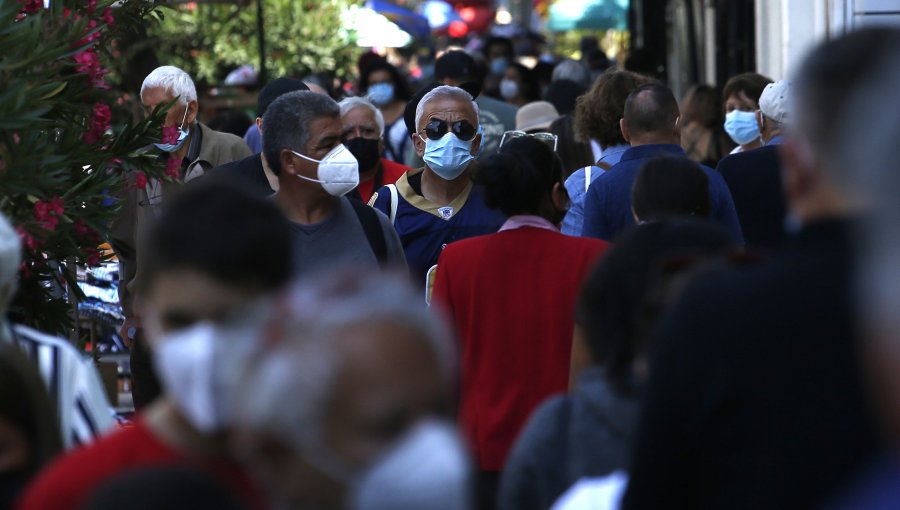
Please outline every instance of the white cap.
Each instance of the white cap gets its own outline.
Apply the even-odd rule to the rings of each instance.
[[[791,82],[787,80],[779,80],[766,86],[759,99],[759,108],[763,115],[780,123],[789,123],[790,119],[790,104]]]

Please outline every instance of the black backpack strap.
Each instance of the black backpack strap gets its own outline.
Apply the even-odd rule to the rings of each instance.
[[[387,246],[383,231],[375,209],[368,206],[357,200],[348,199],[354,210],[362,226],[370,246],[380,266],[385,267],[387,260]]]

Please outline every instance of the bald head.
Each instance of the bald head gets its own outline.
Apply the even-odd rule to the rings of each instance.
[[[626,100],[621,125],[623,135],[633,146],[656,143],[680,143],[680,132],[677,123],[680,114],[677,101],[670,89],[657,83],[642,86],[633,91]]]

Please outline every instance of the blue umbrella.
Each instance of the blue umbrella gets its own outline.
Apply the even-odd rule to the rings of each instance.
[[[435,30],[444,28],[454,21],[463,21],[463,19],[455,9],[450,4],[443,0],[428,0],[419,5],[418,11],[426,17],[432,29]]]
[[[367,0],[365,6],[384,16],[401,28],[404,31],[416,38],[427,38],[430,34],[431,29],[428,20],[424,17],[404,8],[384,0]]]

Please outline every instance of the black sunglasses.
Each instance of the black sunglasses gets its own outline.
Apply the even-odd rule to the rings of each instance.
[[[425,133],[428,138],[435,141],[443,137],[449,130],[461,140],[466,141],[472,140],[476,134],[476,129],[471,123],[466,120],[460,120],[448,125],[448,122],[440,119],[433,119],[424,128]]]

